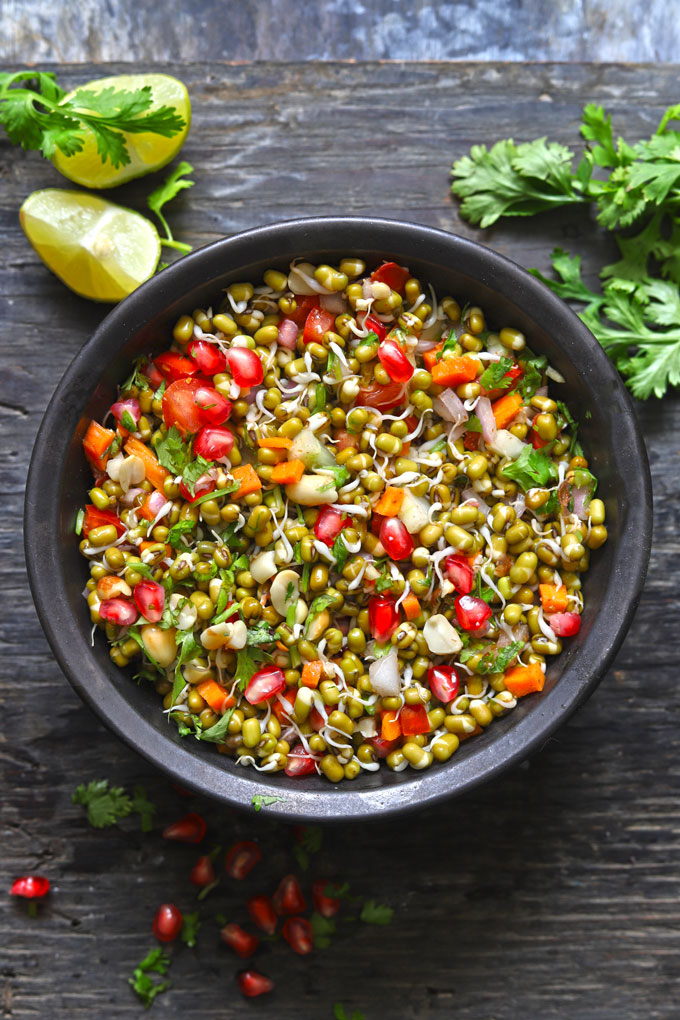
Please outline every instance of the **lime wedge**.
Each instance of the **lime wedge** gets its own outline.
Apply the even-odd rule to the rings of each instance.
[[[123,90],[135,90],[149,85],[152,90],[152,110],[164,106],[173,106],[185,123],[181,131],[169,138],[150,132],[135,134],[123,133],[131,160],[129,164],[115,168],[109,159],[103,164],[98,153],[95,139],[88,127],[81,130],[86,140],[82,151],[71,156],[65,156],[58,148],[51,161],[58,171],[73,182],[92,189],[110,188],[159,169],[171,161],[183,146],[190,128],[191,110],[188,92],[183,83],[172,77],[161,74],[138,74],[114,76],[95,80],[80,88],[99,93],[103,88],[113,87]],[[66,101],[75,95],[75,91],[65,96]]]
[[[127,296],[153,274],[160,256],[160,240],[154,225],[142,215],[92,194],[58,189],[46,189],[31,193],[20,209],[20,223],[29,241],[45,264],[71,289],[82,296],[93,300],[115,302]]]

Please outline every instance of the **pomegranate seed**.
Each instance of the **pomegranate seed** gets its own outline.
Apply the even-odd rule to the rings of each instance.
[[[195,885],[201,887],[206,886],[215,881],[215,873],[213,863],[209,855],[204,855],[198,858],[191,870],[190,875],[190,881]]]
[[[368,612],[369,616],[369,628],[373,637],[378,643],[383,644],[389,640],[399,625],[399,612],[396,608],[396,599],[391,595],[376,595],[369,600]]]
[[[413,552],[415,547],[413,539],[403,523],[396,517],[386,517],[381,525],[379,538],[389,557],[395,561],[399,561],[409,558]]]
[[[270,898],[263,895],[250,898],[247,902],[246,906],[253,920],[257,926],[270,935],[274,934],[277,924],[277,917]]]
[[[414,366],[396,341],[392,339],[387,339],[380,344],[378,351],[378,357],[385,370],[393,382],[404,383],[408,382],[414,374]]]
[[[153,925],[153,933],[158,940],[162,942],[170,942],[175,940],[181,932],[183,919],[180,911],[175,904],[162,904],[158,909],[154,918]]]
[[[456,698],[459,690],[459,677],[454,667],[442,665],[436,665],[429,668],[427,672],[427,678],[430,689],[436,698],[443,704],[447,704]]]
[[[478,631],[484,626],[492,614],[492,609],[483,599],[465,594],[456,598],[455,603],[456,614],[460,625],[463,629],[470,631]]]
[[[299,914],[307,909],[306,901],[299,883],[297,879],[293,874],[284,876],[272,898],[273,905],[277,913],[282,916]]]
[[[456,590],[461,594],[468,594],[472,589],[474,581],[474,571],[464,556],[460,554],[448,556],[445,560],[445,569]]]
[[[581,623],[581,618],[578,613],[570,612],[552,614],[547,618],[550,626],[556,635],[562,637],[573,636],[579,632]]]
[[[312,899],[315,910],[325,918],[328,919],[334,916],[338,913],[340,906],[340,900],[327,893],[327,890],[332,889],[335,891],[336,887],[326,879],[317,879],[312,886]]]
[[[229,457],[234,444],[234,436],[230,430],[222,427],[212,426],[204,426],[196,435],[193,448],[195,456],[200,456],[209,461],[218,461]]]
[[[267,977],[253,970],[247,970],[240,973],[237,978],[238,985],[242,994],[247,997],[255,997],[270,992],[274,986],[272,981]]]
[[[11,895],[29,899],[42,898],[47,894],[50,888],[50,882],[46,877],[35,875],[29,875],[17,878],[13,882],[10,891]]]
[[[141,614],[146,620],[152,623],[158,622],[162,617],[165,605],[165,590],[162,585],[150,580],[143,580],[135,586],[133,593],[135,603]]]
[[[207,376],[213,376],[225,371],[227,364],[226,357],[216,345],[203,339],[195,339],[188,345],[187,352],[196,363],[200,372]]]
[[[254,674],[245,690],[245,698],[250,704],[255,705],[267,700],[285,689],[286,683],[284,675],[281,669],[274,667],[265,667]]]
[[[182,818],[165,828],[162,833],[163,838],[174,841],[197,844],[203,840],[206,832],[206,824],[204,819],[198,814],[194,812],[190,812]]]
[[[254,351],[245,347],[232,347],[225,353],[234,382],[240,387],[247,388],[258,385],[263,382],[263,368],[260,359]]]
[[[121,597],[100,601],[97,611],[102,619],[120,626],[130,626],[138,619],[138,613],[136,608],[132,601]]]
[[[250,957],[258,948],[260,941],[256,936],[247,932],[236,923],[230,923],[221,928],[220,935],[223,942],[231,948],[237,955],[243,959]]]
[[[301,955],[305,955],[311,952],[313,948],[313,931],[310,923],[307,919],[300,917],[293,917],[286,920],[283,926],[282,933],[284,938],[295,952]]]
[[[345,514],[327,505],[321,508],[317,519],[314,525],[314,532],[316,537],[330,548],[339,534],[348,522]]]
[[[256,843],[249,841],[242,841],[232,846],[226,855],[225,864],[225,870],[230,877],[239,880],[243,880],[257,863],[261,860],[261,852],[259,847]]]

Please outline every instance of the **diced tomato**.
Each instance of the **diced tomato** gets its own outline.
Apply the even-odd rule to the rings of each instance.
[[[163,382],[165,377],[155,365],[153,361],[148,363],[140,369],[141,373],[147,378],[153,390],[158,389]]]
[[[195,844],[200,843],[203,839],[207,830],[206,822],[202,816],[195,812],[190,812],[179,820],[166,827],[162,833],[163,838],[173,841]]]
[[[146,620],[152,623],[158,622],[162,617],[165,605],[165,590],[163,586],[152,580],[147,580],[142,581],[135,586],[133,593],[135,603],[139,611]]]
[[[431,728],[426,709],[424,705],[404,705],[400,714],[400,720],[402,732],[404,736],[428,733]]]
[[[237,955],[243,959],[250,957],[255,952],[259,945],[259,939],[255,936],[247,932],[236,923],[229,923],[220,930],[220,934],[221,940],[233,950]]]
[[[386,740],[380,736],[377,736],[368,738],[366,742],[370,744],[378,758],[383,759],[395,749],[399,743],[399,739],[390,740]]]
[[[482,434],[472,431],[465,431],[463,438],[463,444],[465,449],[469,451],[474,451],[479,449],[479,442]]]
[[[171,383],[162,396],[162,409],[165,422],[168,427],[175,425],[182,435],[198,432],[204,425],[222,425],[231,415],[232,404],[221,395],[217,390],[200,380],[184,378]]]
[[[335,324],[335,316],[324,309],[318,307],[311,310],[308,315],[304,325],[303,336],[303,343],[307,344],[312,342],[321,343],[324,334],[329,331],[333,331]]]
[[[173,382],[196,375],[199,371],[199,366],[196,361],[174,352],[168,351],[156,357],[153,364],[167,382]]]
[[[334,432],[335,445],[338,452],[351,447],[356,447],[358,440],[357,434],[344,429],[339,429]]]
[[[534,449],[540,449],[548,445],[550,441],[542,438],[533,427],[530,431],[529,435]]]
[[[109,525],[113,525],[116,529],[118,537],[124,534],[126,529],[123,523],[113,510],[100,509],[90,503],[85,508],[85,514],[83,522],[82,531],[83,535],[87,537],[90,531],[98,527]]]
[[[386,262],[372,273],[370,278],[372,282],[380,282],[385,283],[393,290],[403,294],[406,282],[412,277],[410,271],[406,268],[394,262]]]
[[[118,597],[101,601],[96,609],[102,619],[120,626],[129,626],[135,623],[139,614],[134,604],[129,599]]]
[[[360,389],[355,401],[356,406],[367,406],[383,411],[388,411],[393,409],[404,402],[406,391],[405,385],[394,381],[384,385],[375,381]]]
[[[316,772],[315,760],[304,747],[300,742],[292,747],[287,756],[287,763],[284,770],[286,775],[294,777],[317,773]]]
[[[309,314],[313,309],[319,307],[319,298],[315,296],[308,295],[296,296],[296,311],[288,313],[287,318],[291,319],[300,327],[304,325]]]
[[[301,955],[305,955],[311,952],[313,948],[313,932],[311,924],[306,918],[298,917],[291,917],[283,925],[282,933],[284,938],[295,952]]]

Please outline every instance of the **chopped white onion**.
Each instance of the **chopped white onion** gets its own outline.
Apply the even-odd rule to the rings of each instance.
[[[485,442],[489,444],[493,442],[497,433],[497,427],[490,400],[486,397],[480,397],[477,402],[475,409],[482,428],[482,434]]]
[[[397,696],[400,691],[399,665],[396,648],[392,648],[389,653],[371,664],[369,668],[369,680],[374,691],[382,697],[390,697]]]

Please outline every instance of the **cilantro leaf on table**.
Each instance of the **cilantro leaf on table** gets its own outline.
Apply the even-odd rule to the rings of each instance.
[[[342,1003],[337,1001],[334,1005],[334,1020],[366,1020],[365,1016],[366,1015],[357,1010],[352,1012],[351,1017],[347,1014]]]
[[[160,994],[170,987],[170,981],[155,982],[149,977],[149,973],[165,975],[170,965],[170,959],[159,947],[151,950],[133,971],[133,976],[129,979],[129,983],[146,1008],[150,1008],[156,996]]]
[[[182,190],[193,187],[196,182],[186,179],[187,175],[194,172],[194,168],[187,161],[181,161],[166,178],[163,183],[150,194],[147,199],[147,204],[150,210],[156,214],[165,231],[166,236],[161,238],[161,243],[166,246],[174,248],[185,254],[192,250],[192,246],[175,240],[168,224],[161,210],[170,201]]]
[[[310,917],[310,923],[312,928],[314,948],[319,949],[327,948],[331,943],[330,936],[335,933],[336,929],[335,921],[325,918],[318,911],[313,911]]]
[[[86,784],[80,784],[72,795],[72,803],[86,806],[89,823],[95,828],[103,828],[113,825],[120,819],[128,816],[133,811],[133,803],[122,787],[109,787],[108,780],[96,780]]]
[[[304,826],[297,841],[293,846],[293,853],[301,870],[307,871],[309,867],[309,860],[310,856],[320,851],[323,839],[323,830],[316,826]]]
[[[111,86],[98,89],[92,87],[79,89],[68,99],[52,73],[26,70],[0,73],[0,119],[11,142],[27,149],[40,151],[45,158],[51,159],[58,148],[66,157],[83,151],[88,128],[92,133],[102,165],[109,161],[115,169],[131,162],[125,135],[140,132],[172,137],[185,126],[185,121],[172,106],[162,106],[152,110],[152,89],[149,85],[136,89],[121,89]]]
[[[182,926],[180,935],[181,939],[187,946],[191,948],[195,947],[197,935],[201,925],[198,912],[188,914],[184,914],[182,920]]]
[[[363,905],[359,917],[360,920],[365,923],[380,926],[385,926],[391,923],[394,912],[393,908],[380,904],[376,904],[375,900],[369,899]]]
[[[505,477],[517,482],[525,492],[534,487],[545,487],[548,483],[557,481],[557,470],[551,458],[544,452],[547,448],[534,450],[530,446],[526,445],[516,460],[501,468]]]

